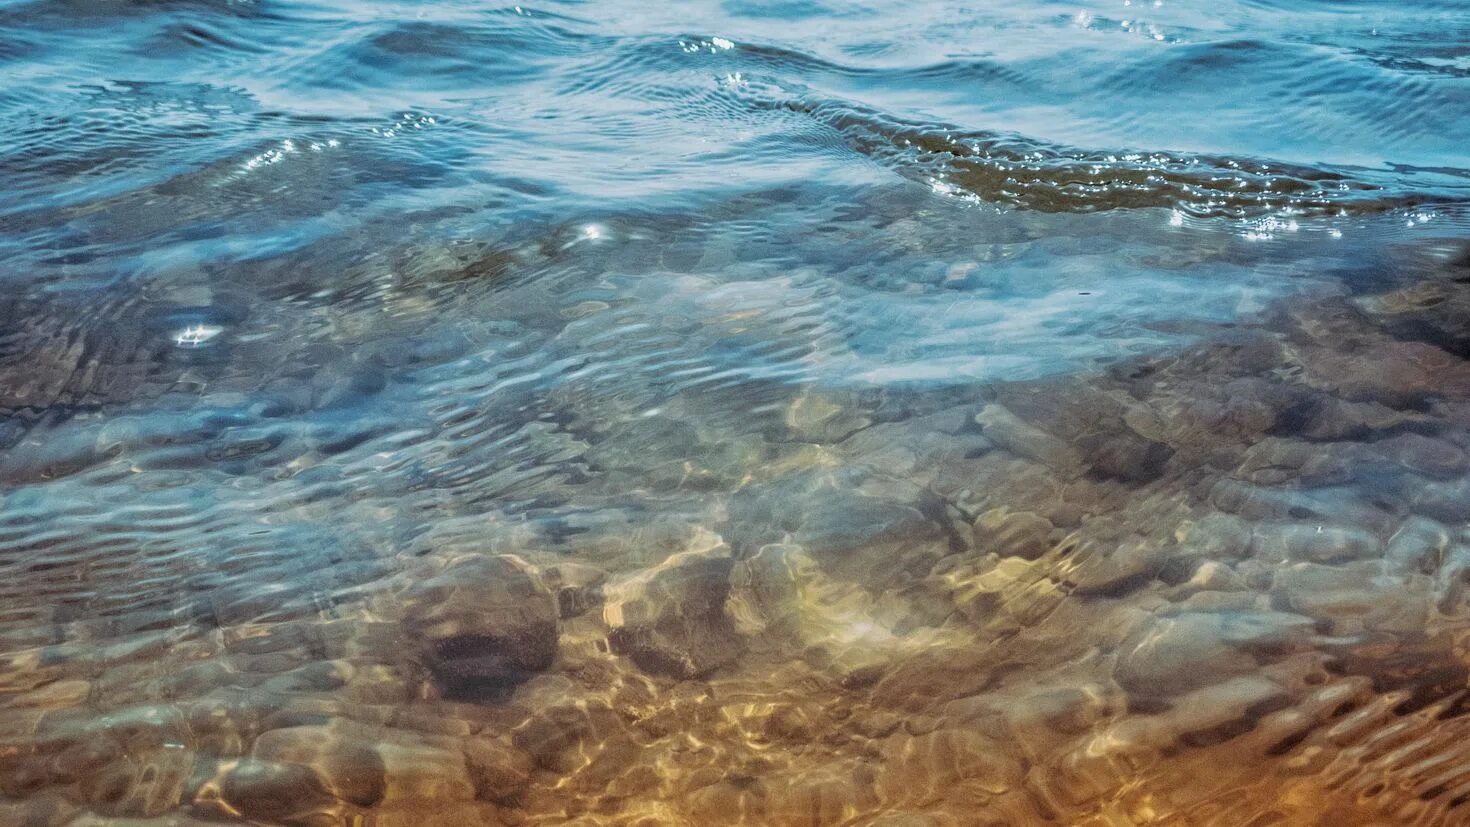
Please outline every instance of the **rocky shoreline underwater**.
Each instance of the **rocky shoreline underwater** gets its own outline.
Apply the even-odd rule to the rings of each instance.
[[[1450,265],[1443,277],[1377,295],[1326,291],[1277,303],[1248,321],[1192,328],[1195,344],[1088,373],[926,392],[771,389],[750,409],[760,427],[735,441],[701,424],[695,405],[648,424],[562,426],[581,503],[618,504],[531,526],[483,518],[441,522],[389,560],[361,557],[250,589],[202,588],[182,620],[176,606],[64,616],[68,598],[102,588],[108,559],[34,566],[1,585],[0,823],[23,825],[163,823],[595,825],[1456,824],[1470,812],[1470,530],[1470,266]],[[647,427],[683,456],[636,462]]]

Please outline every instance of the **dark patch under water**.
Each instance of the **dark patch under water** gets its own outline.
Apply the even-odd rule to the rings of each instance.
[[[0,11],[0,543],[0,824],[204,823],[318,824],[1458,824],[1470,819],[1465,721],[1470,586],[1470,9],[1460,2],[840,3],[314,3],[265,0],[7,0]]]

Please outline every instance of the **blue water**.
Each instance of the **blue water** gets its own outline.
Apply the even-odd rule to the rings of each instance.
[[[740,562],[779,542],[842,545],[847,558],[822,570],[878,594],[890,516],[864,497],[908,502],[930,522],[968,510],[972,489],[1038,491],[1023,467],[967,468],[963,483],[898,455],[1030,462],[1048,451],[973,417],[1006,383],[1080,381],[1174,354],[1242,326],[1276,332],[1280,314],[1442,282],[1470,230],[1470,6],[1460,0],[1325,2],[1122,0],[1097,3],[564,2],[535,5],[245,0],[3,0],[0,4],[0,681],[0,747],[46,752],[30,710],[64,710],[68,738],[114,732],[122,715],[229,702],[238,732],[223,740],[172,735],[122,750],[122,780],[100,792],[57,769],[41,783],[12,766],[0,819],[175,815],[295,824],[444,805],[445,823],[560,823],[597,806],[609,823],[699,817],[693,782],[599,798],[554,759],[526,771],[550,792],[464,804],[453,783],[405,782],[367,803],[349,799],[325,769],[327,798],[252,747],[271,715],[318,702],[316,717],[415,730],[391,717],[412,708],[445,721],[435,737],[524,733],[524,705],[588,702],[562,683],[585,652],[627,646],[588,615],[563,616],[558,667],[466,701],[432,664],[324,644],[283,644],[290,670],[331,663],[353,673],[338,686],[261,689],[282,666],[231,661],[228,641],[298,626],[394,628],[412,651],[412,586],[462,556],[518,554],[549,584],[558,560],[594,566],[611,586],[716,533]],[[1064,802],[995,805],[1001,824],[1094,812],[1135,777]],[[1176,445],[1162,490],[1184,498],[1224,461]],[[835,793],[848,824],[879,813],[970,813],[957,799],[896,806]],[[1458,440],[1460,409],[1417,399],[1395,415],[1442,417],[1392,431]],[[833,823],[831,805],[757,813],[746,823]],[[1087,512],[1164,531],[1167,516],[1111,502]],[[1351,338],[1349,375],[1393,376]],[[910,423],[914,448],[863,435],[877,423]],[[725,661],[712,674],[755,681],[770,665]],[[611,656],[625,688],[660,670]],[[660,676],[656,694],[708,678],[704,668]],[[879,621],[898,638],[956,621]],[[219,668],[180,689],[166,679],[193,662]],[[370,666],[395,676],[380,702],[363,685]],[[808,755],[769,776],[831,769]],[[807,679],[789,673],[765,686],[775,699]],[[801,521],[848,526],[802,540]],[[250,783],[300,805],[271,810]],[[1437,320],[1409,337],[1444,344]],[[1299,368],[1274,366],[1271,381],[1295,383]],[[1351,483],[1378,492],[1383,477],[1364,473]],[[1084,497],[1061,480],[1047,496]]]

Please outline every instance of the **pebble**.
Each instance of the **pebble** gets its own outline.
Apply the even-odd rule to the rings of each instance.
[[[564,562],[547,567],[544,571],[545,583],[556,595],[558,610],[562,620],[575,617],[601,605],[603,598],[602,587],[608,577],[605,572],[593,566],[571,562]]]

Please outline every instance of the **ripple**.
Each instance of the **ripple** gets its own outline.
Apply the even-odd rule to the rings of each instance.
[[[598,4],[576,6],[181,0],[146,4],[20,0],[0,8],[0,173],[0,660],[0,823],[219,821],[486,824],[959,822],[1460,823],[1470,795],[1462,752],[1470,427],[1465,251],[1470,216],[1463,2],[1138,3],[1081,9],[1050,2]]]

